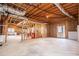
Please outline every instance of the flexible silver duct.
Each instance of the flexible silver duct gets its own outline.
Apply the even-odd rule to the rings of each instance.
[[[22,20],[28,19],[26,17],[22,17],[25,15],[26,11],[22,11],[13,9],[14,8],[9,7],[6,5],[4,5],[0,4],[0,14],[4,15],[2,14],[7,15],[8,14],[9,16],[20,19],[24,19]],[[10,14],[6,13],[6,11],[10,13]]]
[[[27,11],[23,11],[17,10],[6,5],[4,5],[0,4],[0,12],[1,12],[5,13],[6,11],[10,13],[11,14],[22,16],[24,16],[26,12]]]
[[[61,12],[70,18],[74,19],[74,17],[65,11],[62,6],[58,3],[54,3],[54,5],[56,5]]]

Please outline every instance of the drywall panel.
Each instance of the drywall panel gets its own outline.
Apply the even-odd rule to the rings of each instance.
[[[77,40],[77,31],[69,31],[68,34],[68,39]]]
[[[78,37],[78,42],[79,40],[79,24],[77,27]]]

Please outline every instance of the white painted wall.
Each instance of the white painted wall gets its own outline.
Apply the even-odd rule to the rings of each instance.
[[[78,42],[79,40],[79,24],[77,27],[78,37]]]
[[[5,40],[5,35],[0,35],[0,42],[3,42],[4,38]]]
[[[68,39],[77,40],[78,39],[77,34],[78,36],[77,31],[71,31],[69,32],[68,33]]]

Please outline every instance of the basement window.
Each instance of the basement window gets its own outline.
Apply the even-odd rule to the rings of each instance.
[[[58,32],[63,32],[63,26],[58,26],[57,29],[58,27]]]
[[[8,28],[8,35],[15,35],[16,33],[14,28]]]
[[[11,32],[9,33],[14,32],[14,28],[8,28],[8,32]]]

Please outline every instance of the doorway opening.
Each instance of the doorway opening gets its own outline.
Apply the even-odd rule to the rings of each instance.
[[[60,38],[65,38],[65,25],[58,25],[57,28],[57,37]]]

